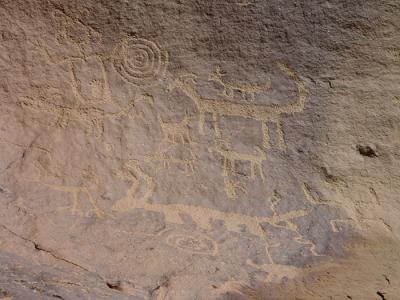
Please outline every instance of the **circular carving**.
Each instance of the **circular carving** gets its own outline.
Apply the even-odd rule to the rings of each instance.
[[[168,244],[181,250],[192,253],[210,255],[216,255],[217,251],[217,245],[214,241],[207,237],[202,235],[196,234],[173,234],[168,236],[166,240]]]
[[[158,80],[164,78],[168,62],[168,51],[162,51],[154,42],[141,38],[128,38],[119,43],[115,48],[113,54],[113,65],[117,72],[128,82],[137,85],[148,85],[153,84]]]

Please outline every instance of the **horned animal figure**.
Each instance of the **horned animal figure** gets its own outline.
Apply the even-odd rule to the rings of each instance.
[[[269,138],[268,122],[275,123],[278,137],[278,145],[281,150],[286,148],[282,126],[280,119],[281,114],[292,114],[304,111],[305,104],[309,97],[309,93],[304,84],[292,69],[282,64],[278,63],[278,67],[290,77],[296,85],[298,90],[298,95],[297,100],[289,104],[278,105],[273,104],[237,103],[220,99],[213,99],[204,97],[199,94],[195,88],[196,82],[196,76],[191,74],[181,76],[169,84],[168,90],[178,89],[190,98],[195,104],[199,112],[199,133],[204,134],[205,113],[211,113],[215,124],[214,129],[217,137],[221,136],[218,125],[218,120],[220,116],[228,116],[241,117],[260,121],[262,124],[264,147],[269,149],[270,145]]]

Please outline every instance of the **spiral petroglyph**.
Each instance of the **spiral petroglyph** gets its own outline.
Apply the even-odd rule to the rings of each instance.
[[[116,71],[127,81],[132,84],[139,85],[151,85],[164,77],[169,61],[168,52],[160,49],[156,43],[142,38],[127,38],[122,41],[114,48],[113,57],[113,65]]]

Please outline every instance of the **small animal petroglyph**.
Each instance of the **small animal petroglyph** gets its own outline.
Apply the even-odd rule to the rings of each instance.
[[[161,117],[161,116],[158,115],[158,120],[164,135],[164,139],[165,139],[173,143],[177,142],[176,141],[176,137],[180,140],[183,145],[185,142],[190,144],[191,142],[190,134],[189,129],[189,123],[190,119],[186,113],[185,116],[182,121],[176,123],[170,122],[164,122]]]
[[[31,109],[37,112],[53,115],[57,117],[56,124],[62,128],[66,128],[71,120],[83,122],[90,131],[95,137],[100,137],[104,131],[104,122],[106,118],[112,118],[116,119],[125,116],[129,116],[129,112],[134,107],[134,103],[138,99],[134,99],[123,108],[122,108],[117,112],[106,112],[102,109],[98,108],[94,106],[70,105],[69,106],[55,103],[54,99],[62,96],[56,91],[52,91],[49,96],[48,96],[40,90],[37,95],[32,97],[25,97],[21,100],[20,104],[25,108]],[[48,99],[50,96],[53,99]]]
[[[220,67],[218,66],[215,71],[215,72],[210,75],[209,80],[216,82],[222,85],[224,89],[221,95],[230,99],[234,99],[234,91],[237,91],[241,93],[243,100],[254,102],[255,100],[255,95],[264,91],[271,87],[271,81],[272,80],[268,79],[263,86],[254,85],[246,83],[229,83],[224,80],[224,76],[225,76],[222,72]]]
[[[181,149],[180,153],[173,153],[168,150],[174,150],[175,145],[167,145],[166,148],[158,150],[157,152],[150,156],[145,157],[145,161],[157,162],[162,163],[163,167],[167,169],[172,165],[176,165],[184,168],[184,169],[187,174],[194,173],[194,165],[195,157],[191,149]]]
[[[268,127],[268,122],[276,123],[279,140],[279,148],[283,149],[287,148],[284,142],[284,133],[280,121],[280,115],[285,114],[302,112],[309,95],[309,93],[295,72],[285,65],[278,63],[278,67],[294,81],[298,90],[298,97],[296,101],[290,104],[278,105],[275,104],[269,105],[250,103],[237,103],[220,99],[215,99],[205,98],[198,93],[195,88],[196,76],[189,74],[181,76],[177,79],[169,84],[168,90],[178,89],[188,96],[195,104],[199,112],[199,130],[201,134],[204,134],[205,113],[211,113],[215,124],[215,133],[217,137],[221,136],[218,126],[218,122],[219,116],[230,116],[241,117],[256,120],[262,123],[263,136],[265,149],[270,147]]]
[[[255,180],[256,174],[255,169],[257,168],[263,182],[265,178],[262,168],[262,162],[266,160],[266,156],[265,152],[257,148],[255,150],[259,153],[256,155],[243,153],[231,150],[225,148],[221,142],[217,140],[215,146],[209,150],[216,152],[223,156],[224,160],[223,167],[223,173],[224,177],[228,176],[228,164],[230,165],[230,169],[233,174],[237,174],[236,169],[236,162],[239,161],[249,162],[251,169],[251,179]]]
[[[261,270],[268,273],[268,276],[266,282],[269,283],[279,283],[285,278],[290,279],[294,279],[294,278],[302,273],[302,269],[292,266],[288,265],[272,264],[266,264],[258,265],[251,261],[252,260],[247,260],[247,264],[253,268],[260,270]]]
[[[140,86],[147,85],[151,85],[164,78],[169,61],[168,52],[161,50],[159,46],[154,42],[141,38],[131,37],[123,40],[113,49],[112,60],[113,66],[117,73],[126,81],[132,84]]]
[[[224,177],[224,189],[228,197],[228,198],[233,199],[237,198],[237,190],[240,190],[242,193],[247,194],[247,192],[245,188],[242,183],[238,182],[235,182],[226,177]]]
[[[81,217],[88,217],[93,213],[100,218],[106,216],[106,214],[103,210],[98,207],[97,202],[92,194],[94,189],[98,188],[98,180],[97,176],[90,171],[86,173],[88,182],[82,185],[77,186],[57,185],[42,183],[40,183],[54,190],[63,192],[68,193],[72,195],[72,206],[58,208],[58,211],[69,210],[73,215],[77,215]],[[82,209],[80,204],[82,200],[82,196],[85,196],[91,207],[91,209],[85,212]]]

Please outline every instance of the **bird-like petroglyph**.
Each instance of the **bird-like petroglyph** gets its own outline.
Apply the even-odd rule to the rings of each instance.
[[[214,99],[206,98],[200,95],[195,88],[196,76],[191,74],[181,76],[169,84],[168,90],[178,89],[190,98],[195,104],[199,112],[199,130],[201,134],[204,134],[205,113],[211,113],[215,123],[214,127],[216,136],[221,136],[218,125],[219,116],[233,116],[251,119],[262,122],[264,145],[267,149],[270,147],[268,127],[268,122],[275,123],[278,134],[278,147],[285,150],[284,134],[280,119],[280,115],[285,114],[292,114],[304,111],[305,104],[309,96],[309,93],[304,84],[293,70],[284,64],[278,63],[278,67],[292,79],[296,85],[298,90],[298,99],[290,104],[278,105],[274,104],[270,105],[257,104],[253,103],[237,103],[220,99]]]
[[[112,56],[113,65],[116,71],[120,74],[123,79],[132,84],[140,86],[145,85],[151,85],[164,78],[169,61],[168,52],[160,49],[160,47],[154,42],[141,38],[131,37],[123,40],[115,46]]]
[[[255,95],[264,91],[271,88],[271,80],[269,79],[262,85],[256,85],[243,82],[231,83],[224,80],[224,75],[220,67],[218,66],[215,71],[215,72],[210,75],[209,80],[216,82],[223,86],[222,96],[232,99],[234,98],[234,92],[237,91],[241,93],[242,99],[247,101],[254,102],[255,100]]]

